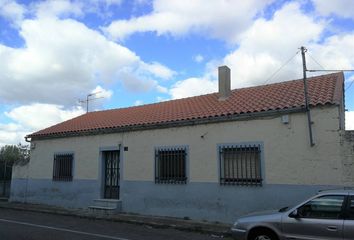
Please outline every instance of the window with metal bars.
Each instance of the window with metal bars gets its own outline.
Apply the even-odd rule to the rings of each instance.
[[[220,183],[227,185],[253,185],[258,186],[262,185],[261,162],[261,144],[248,144],[246,145],[237,145],[219,146],[220,170]]]
[[[72,181],[73,177],[73,154],[55,154],[54,156],[53,175],[53,180],[56,181]]]
[[[185,184],[187,179],[186,169],[187,147],[165,147],[163,148],[159,148],[155,149],[155,183],[178,184]]]

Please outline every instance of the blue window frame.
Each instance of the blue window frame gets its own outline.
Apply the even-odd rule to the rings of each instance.
[[[232,144],[228,145],[222,145],[218,147],[219,153],[220,184],[227,185],[251,185],[258,186],[262,185],[262,178],[261,149],[261,144]]]
[[[53,172],[53,180],[56,181],[72,181],[73,177],[73,164],[74,154],[70,153],[64,153],[62,154],[56,154],[54,155]]]
[[[176,147],[161,147],[155,149],[155,183],[174,184],[185,184],[187,181],[187,147],[183,146],[178,146]]]

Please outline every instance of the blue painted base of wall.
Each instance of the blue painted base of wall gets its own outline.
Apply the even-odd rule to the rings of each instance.
[[[189,183],[185,185],[177,185],[155,184],[154,182],[124,181],[124,185],[122,188],[122,197],[123,211],[151,215],[155,215],[179,217],[188,217],[192,219],[214,221],[232,223],[237,217],[251,212],[260,211],[271,209],[279,209],[285,206],[293,206],[305,200],[309,197],[315,194],[321,189],[328,189],[328,186],[281,185],[266,185],[261,187],[233,186],[221,186],[217,183]]]
[[[154,182],[140,181],[121,181],[121,190],[122,210],[126,212],[150,215],[155,215],[177,217],[187,217],[191,219],[223,222],[227,223],[231,223],[239,216],[252,212],[270,209],[278,209],[285,206],[292,206],[317,193],[319,189],[334,188],[327,186],[283,185],[265,185],[261,187],[239,186],[221,186],[217,183],[190,183],[183,185],[155,184]],[[37,180],[13,179],[11,186],[11,192],[10,201],[45,204],[71,208],[86,208],[92,204],[93,199],[101,198],[101,185],[99,181],[95,180],[75,180],[71,182],[56,182],[51,180]]]
[[[69,208],[86,208],[90,205],[92,205],[93,199],[100,198],[100,183],[96,180],[75,180],[71,182],[65,182],[53,181],[50,179],[12,179],[11,188],[10,201],[44,204],[64,207]]]

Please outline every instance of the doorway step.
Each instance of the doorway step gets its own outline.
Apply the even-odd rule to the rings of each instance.
[[[109,214],[113,214],[118,213],[122,211],[122,202],[121,200],[113,199],[94,199],[93,201],[93,205],[92,205],[88,207],[91,213],[100,214],[105,214],[103,215]]]

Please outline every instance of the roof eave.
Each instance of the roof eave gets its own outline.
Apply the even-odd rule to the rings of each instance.
[[[65,132],[59,133],[40,135],[29,135],[25,137],[30,138],[32,140],[41,140],[48,139],[69,137],[82,136],[116,133],[133,131],[137,131],[177,127],[196,125],[203,124],[233,121],[249,120],[251,119],[264,117],[277,115],[282,114],[304,112],[306,111],[304,107],[296,107],[292,108],[280,109],[264,111],[248,113],[237,114],[231,115],[226,115],[211,117],[199,118],[159,123],[138,125],[127,126],[123,127],[109,128],[96,129],[80,131]]]

